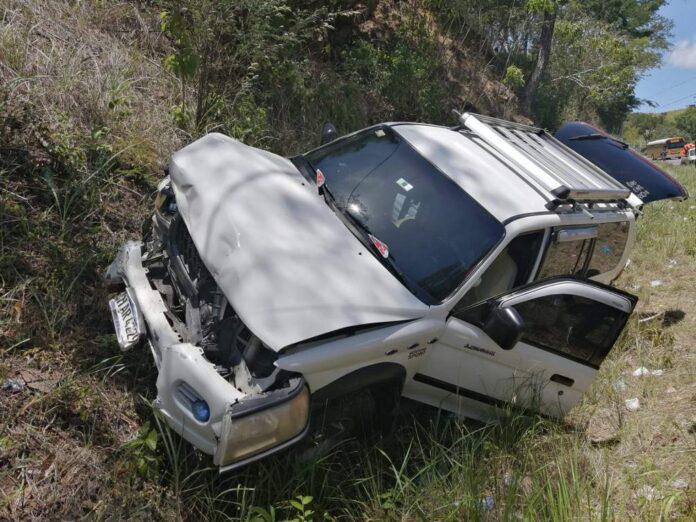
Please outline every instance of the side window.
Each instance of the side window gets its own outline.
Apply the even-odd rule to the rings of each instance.
[[[629,222],[617,222],[613,223],[604,223],[598,225],[598,233],[587,272],[588,277],[608,272],[616,268],[625,250],[628,237],[629,226]]]
[[[522,342],[563,355],[580,362],[598,367],[614,344],[626,321],[628,314],[610,306],[577,295],[550,295],[520,303],[514,306],[523,319],[525,326],[522,338]]]
[[[573,227],[556,229],[553,231],[550,242],[536,280],[541,280],[560,275],[573,275],[585,277],[589,277],[608,272],[616,268],[624,252],[628,238],[629,222],[616,222],[614,223],[605,223],[590,227],[584,227],[595,231],[595,237],[587,239],[569,240],[558,240],[559,234],[566,232],[571,232],[579,229]]]
[[[552,237],[544,258],[543,263],[537,276],[537,280],[541,280],[560,275],[580,275],[584,270],[588,254],[591,249],[591,239],[568,241],[558,241],[557,236],[558,230],[554,230]]]
[[[455,307],[453,314],[458,317],[460,312],[474,304],[504,293],[527,283],[532,274],[540,249],[544,234],[544,230],[521,235],[512,240],[489,267],[480,278]]]

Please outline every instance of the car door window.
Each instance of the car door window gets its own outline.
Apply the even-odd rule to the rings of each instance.
[[[524,322],[523,342],[545,350],[554,352],[594,367],[599,366],[615,342],[625,323],[627,316],[625,312],[602,303],[577,295],[548,295],[514,305]]]
[[[527,299],[510,306],[518,312],[524,323],[521,341],[532,346],[557,354],[597,369],[616,341],[626,322],[637,299],[612,288],[612,292],[621,294],[632,302],[629,309],[621,309],[598,300],[567,292],[553,293]],[[481,328],[484,327],[492,309],[508,299],[504,296],[499,298],[487,300],[454,314],[456,318]],[[519,292],[526,292],[543,284],[556,284],[565,280],[572,281],[576,280],[564,278],[554,278],[546,283],[533,283],[522,288]],[[580,284],[594,286],[599,285],[588,281]]]
[[[541,230],[518,236],[511,241],[457,305],[454,311],[454,315],[463,310],[473,305],[528,283],[537,261],[545,231]]]

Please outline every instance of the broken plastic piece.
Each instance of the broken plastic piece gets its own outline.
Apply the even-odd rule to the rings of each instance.
[[[488,495],[481,499],[481,506],[483,510],[489,512],[493,510],[495,503],[494,499],[492,496]]]
[[[16,393],[21,391],[25,388],[25,384],[21,381],[17,379],[8,378],[3,381],[2,386],[2,391],[7,391],[11,393]]]
[[[640,407],[640,402],[638,398],[633,398],[631,399],[627,399],[625,402],[626,409],[629,411],[637,411]]]
[[[639,367],[631,374],[635,377],[639,377],[649,375],[656,376],[660,376],[665,372],[661,369],[651,370],[644,367]]]
[[[660,498],[656,492],[656,490],[653,486],[645,485],[636,492],[636,496],[644,498],[649,501]]]
[[[613,389],[617,392],[622,392],[626,390],[627,389],[627,385],[623,379],[619,379],[613,383]]]
[[[671,484],[673,488],[683,490],[688,489],[689,485],[688,481],[684,479],[676,479]]]

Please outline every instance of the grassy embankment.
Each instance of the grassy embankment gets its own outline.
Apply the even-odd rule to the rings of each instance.
[[[422,408],[404,415],[395,435],[386,440],[352,439],[321,458],[289,453],[220,478],[206,459],[160,427],[148,404],[154,397],[154,369],[147,352],[120,355],[113,338],[98,277],[123,239],[137,237],[160,166],[170,152],[190,138],[176,129],[170,107],[175,106],[179,85],[160,65],[168,47],[153,18],[127,4],[5,1],[0,33],[0,379],[12,378],[30,382],[18,393],[0,392],[0,518],[201,518],[300,517],[302,509],[306,518],[429,519],[526,519],[688,518],[695,514],[696,362],[693,351],[696,340],[696,206],[693,202],[657,204],[645,210],[632,263],[617,284],[641,297],[638,313],[583,404],[562,425],[516,416],[505,417],[500,425],[488,428],[462,423]],[[696,194],[696,171],[676,166],[671,170]],[[662,376],[631,377],[638,366],[665,370]],[[638,396],[642,409],[628,413],[623,400]],[[298,496],[313,497],[303,509],[289,503]],[[482,499],[493,498],[491,512],[482,508]]]

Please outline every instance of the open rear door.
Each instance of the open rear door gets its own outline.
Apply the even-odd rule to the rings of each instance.
[[[597,166],[630,189],[639,198],[645,203],[666,199],[675,199],[682,200],[688,198],[688,192],[681,184],[649,160],[631,149],[626,144],[615,139],[604,132],[584,122],[567,122],[556,132],[555,137],[564,144]]]

